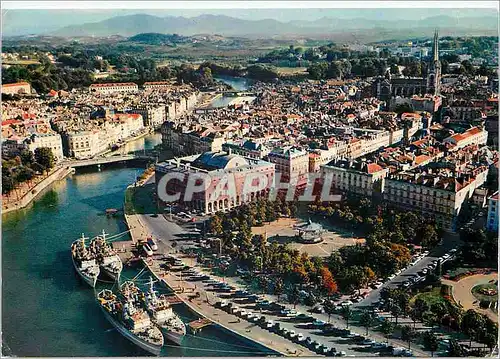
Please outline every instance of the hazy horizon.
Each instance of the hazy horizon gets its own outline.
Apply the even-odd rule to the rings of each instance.
[[[71,10],[4,10],[2,14],[3,32],[4,36],[10,36],[46,33],[66,26],[103,21],[112,17],[137,14],[145,14],[163,17],[168,16],[174,16],[193,17],[201,15],[224,15],[247,20],[273,19],[283,22],[306,20],[312,21],[325,17],[344,19],[350,19],[361,18],[369,20],[417,20],[435,16],[448,16],[460,18],[473,17],[498,16],[497,9],[438,9],[434,8],[422,9],[397,9],[378,8],[374,9],[215,9],[211,10],[203,9],[159,9],[149,10],[129,9],[83,10],[79,9]]]

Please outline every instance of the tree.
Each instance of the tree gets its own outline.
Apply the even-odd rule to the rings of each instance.
[[[408,342],[408,347],[410,350],[411,344],[411,342],[415,333],[414,329],[410,326],[406,325],[402,327],[401,332],[402,339]]]
[[[49,171],[48,170],[54,167],[55,161],[54,156],[52,152],[52,149],[47,147],[39,147],[41,148],[36,148],[34,152],[36,162],[43,166],[45,170]]]
[[[394,65],[391,65],[390,69],[390,73],[394,75],[400,75],[400,71],[398,66],[396,64],[392,64]]]
[[[318,80],[326,78],[327,72],[329,68],[329,64],[327,62],[321,61],[323,62],[319,62],[311,64],[309,68],[307,70],[311,78]]]
[[[370,327],[374,325],[375,321],[375,316],[373,312],[371,311],[365,310],[362,314],[360,318],[360,324],[364,326],[366,329],[366,335],[368,335],[368,331]]]
[[[209,228],[210,228],[210,232],[216,235],[218,235],[222,234],[223,230],[222,221],[222,215],[218,212],[210,219],[210,223]]]
[[[281,278],[277,278],[277,279],[275,283],[274,293],[278,295],[277,299],[279,302],[281,294],[283,293],[284,286],[283,279]]]
[[[450,343],[448,350],[448,356],[451,357],[462,357],[466,356],[465,353],[465,352],[458,342],[454,339],[452,339],[451,338]]]
[[[330,300],[327,300],[324,304],[324,309],[326,314],[328,314],[328,323],[330,323],[331,315],[332,314],[335,312],[335,307],[334,303]]]
[[[400,306],[397,304],[393,304],[390,309],[391,314],[395,317],[396,320],[395,324],[397,325],[398,321],[398,319],[401,315],[402,314],[402,310]]]
[[[329,296],[330,296],[337,292],[338,289],[337,284],[334,279],[331,272],[330,271],[327,266],[323,266],[321,269],[321,274],[322,284],[326,291]]]
[[[381,324],[380,328],[381,332],[385,335],[387,342],[389,342],[388,338],[393,332],[395,328],[395,324],[393,323],[389,320],[385,319]]]
[[[6,194],[13,190],[15,186],[15,182],[13,178],[9,175],[2,173],[2,193],[5,194]]]
[[[21,160],[24,165],[27,166],[31,165],[34,161],[34,159],[33,152],[32,152],[28,150],[23,150],[20,154]]]
[[[349,328],[349,321],[352,317],[353,313],[350,307],[346,305],[344,306],[342,306],[341,313],[342,318],[345,320],[346,320],[346,328]]]
[[[434,332],[430,331],[426,331],[423,336],[424,344],[427,349],[431,351],[431,355],[433,358],[434,352],[438,349],[439,345],[439,341],[438,338]]]
[[[298,287],[295,285],[294,285],[291,292],[289,293],[288,297],[290,302],[293,303],[295,309],[297,304],[298,304],[300,296]]]

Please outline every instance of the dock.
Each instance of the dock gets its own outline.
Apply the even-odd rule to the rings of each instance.
[[[215,303],[220,300],[215,293],[206,291],[195,282],[191,282],[187,281],[178,273],[167,271],[160,267],[160,261],[153,256],[143,260],[144,265],[146,266],[158,283],[174,291],[177,298],[182,302],[194,313],[199,317],[210,321],[214,325],[250,341],[258,344],[272,353],[283,356],[298,356],[317,357],[318,354],[300,345],[269,331],[265,330],[255,323],[251,323],[244,320],[240,320],[235,315],[227,313],[221,309],[214,306]],[[138,217],[138,215],[125,215],[125,219],[128,226],[131,230],[131,235],[133,243],[137,243],[139,238],[144,238],[145,228]]]
[[[208,292],[196,286],[196,283],[184,281],[177,273],[168,272],[160,268],[158,260],[151,258],[143,259],[143,262],[150,272],[159,282],[176,293],[175,295],[190,309],[204,320],[247,339],[257,343],[278,354],[284,356],[301,356],[314,357],[319,355],[304,347],[278,335],[270,332],[260,327],[256,324],[241,320],[237,317],[213,306],[219,300],[214,293]]]
[[[203,318],[196,320],[189,323],[188,326],[189,329],[192,334],[196,334],[202,329],[207,326],[212,324],[212,321],[206,318]]]

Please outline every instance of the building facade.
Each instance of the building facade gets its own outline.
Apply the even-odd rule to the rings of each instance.
[[[89,90],[90,92],[94,92],[103,94],[124,93],[132,93],[138,91],[138,85],[134,83],[104,83],[100,84],[94,84],[90,85]]]
[[[19,83],[3,84],[2,87],[2,94],[16,95],[19,94],[31,94],[31,86],[29,83],[25,82],[17,82]]]
[[[370,197],[377,193],[381,193],[384,187],[384,181],[388,171],[375,163],[369,163],[362,161],[357,161],[339,160],[321,167],[322,176],[324,183],[331,183],[331,189],[338,193],[347,193]],[[331,182],[325,180],[330,177]]]
[[[486,228],[491,231],[498,231],[498,222],[499,218],[498,207],[498,191],[492,195],[488,200],[488,213],[487,217]]]
[[[281,182],[302,184],[306,184],[309,170],[309,155],[307,151],[292,147],[286,147],[284,148],[276,148],[270,152],[267,157],[268,161],[275,164],[276,172],[281,174]]]
[[[27,145],[29,150],[33,152],[38,148],[46,147],[51,149],[54,156],[56,162],[63,160],[63,148],[61,135],[57,133],[46,133],[42,134],[35,134],[30,137],[27,141]]]
[[[175,202],[187,208],[201,211],[208,214],[220,211],[224,212],[241,205],[267,196],[274,182],[274,165],[264,161],[240,156],[223,152],[207,152],[202,154],[190,156],[157,164],[155,168],[155,178],[157,186],[157,193],[161,193],[166,189],[168,194],[172,195],[179,194],[179,199]],[[186,193],[191,180],[193,184],[205,187],[194,192],[191,198],[186,199]],[[194,179],[189,176],[206,175],[209,182],[203,185],[202,180]],[[179,179],[171,179],[166,183],[161,179],[166,175],[177,175]],[[253,175],[257,175],[262,178],[257,180]],[[259,183],[253,183],[256,179]]]

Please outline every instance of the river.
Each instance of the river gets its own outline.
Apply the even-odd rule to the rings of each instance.
[[[247,91],[253,80],[242,77],[238,77],[220,75],[213,78],[225,83],[231,86],[234,90],[239,91]],[[232,101],[236,98],[235,97],[227,96],[222,96],[213,100],[210,107],[217,108],[224,107],[228,105]]]
[[[121,208],[123,204],[124,190],[141,170],[120,165],[114,165],[99,171],[95,169],[82,169],[66,179],[56,183],[30,206],[22,210],[2,215],[2,339],[5,355],[26,356],[142,356],[149,355],[125,339],[106,321],[95,302],[93,289],[81,281],[72,266],[69,248],[71,243],[84,232],[88,236],[95,236],[103,230],[110,234],[116,234],[127,230],[122,217],[108,218],[103,214],[106,208]],[[254,344],[235,337],[211,325],[196,336],[186,335],[182,347],[165,347],[162,356],[243,356],[260,355]],[[152,147],[161,142],[160,134],[152,134],[128,144],[126,149],[133,150]],[[176,310],[186,322],[196,318],[185,308],[176,305]]]

